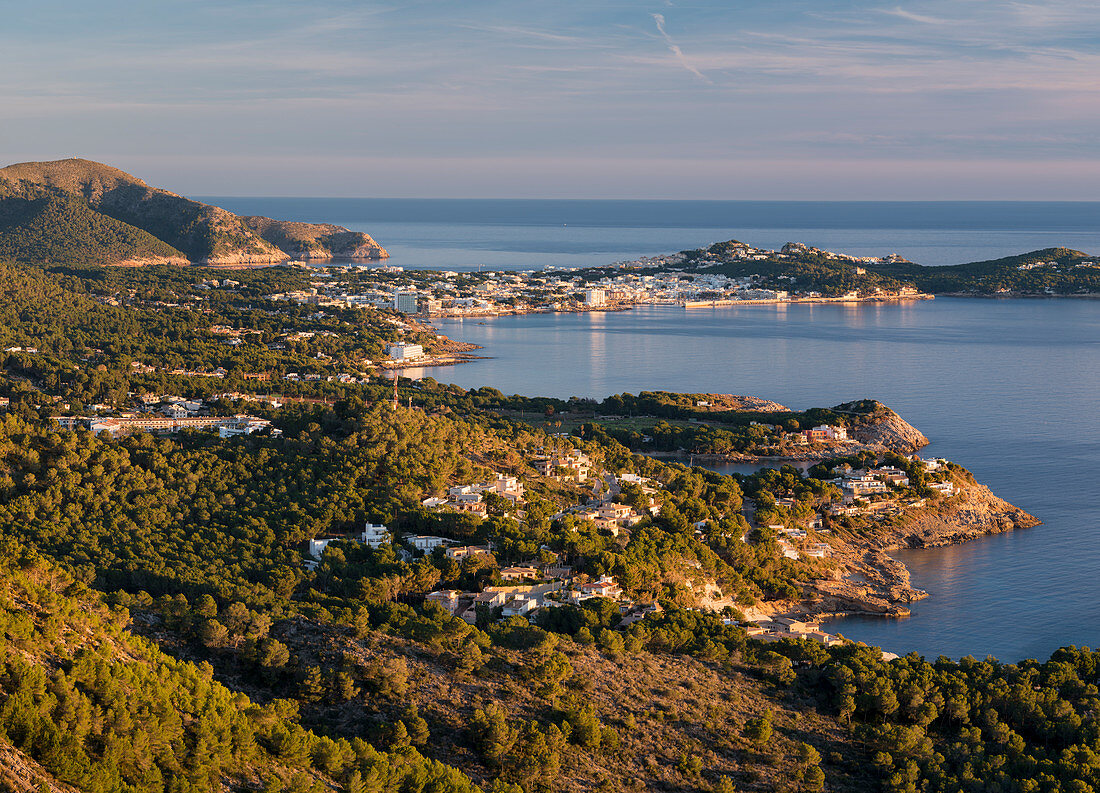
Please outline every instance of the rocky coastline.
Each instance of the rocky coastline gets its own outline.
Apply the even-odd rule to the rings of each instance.
[[[841,542],[834,546],[834,558],[840,563],[832,578],[803,583],[806,600],[793,609],[807,616],[822,618],[862,614],[900,617],[909,616],[908,604],[927,597],[928,593],[912,587],[909,571],[904,564],[889,555],[892,551],[914,548],[930,548],[961,544],[983,537],[1041,525],[1039,519],[992,493],[988,487],[977,482],[968,474],[955,474],[953,481],[959,491],[954,496],[936,500],[923,507],[911,510],[883,525],[881,533],[871,538],[861,535],[837,535]]]
[[[767,616],[782,614],[796,618],[823,619],[859,615],[909,617],[908,605],[929,595],[911,584],[909,568],[889,554],[900,549],[945,547],[969,542],[978,538],[1041,525],[1041,520],[998,496],[963,469],[955,469],[949,477],[957,492],[949,497],[938,496],[876,524],[872,533],[834,528],[830,541],[832,559],[837,563],[830,577],[802,582],[803,597],[799,600],[763,602],[748,610],[752,615]],[[840,444],[829,450],[807,450],[784,456],[727,455],[693,455],[695,461],[761,463],[814,463],[863,451],[911,454],[929,443],[927,438],[890,409],[882,408],[872,421],[860,423],[850,432],[858,443]],[[655,453],[655,456],[688,458],[687,453]],[[844,405],[834,409],[843,412]]]

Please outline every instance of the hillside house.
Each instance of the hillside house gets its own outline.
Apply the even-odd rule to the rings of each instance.
[[[576,589],[573,599],[578,602],[596,597],[603,597],[615,600],[622,596],[622,590],[611,576],[603,575],[597,581],[580,584]]]
[[[361,533],[359,541],[368,546],[374,548],[380,547],[391,542],[392,537],[386,525],[367,523]]]
[[[796,560],[800,557],[799,551],[787,542],[784,540],[778,540],[777,543],[784,557],[789,559]]]
[[[444,552],[446,558],[458,561],[474,556],[490,555],[491,551],[490,546],[459,546],[457,547],[447,547]]]
[[[631,526],[642,519],[631,506],[617,503],[606,503],[599,506],[597,510],[597,518],[607,521],[611,521],[624,526]]]
[[[844,441],[848,440],[847,429],[841,426],[820,425],[804,431],[803,434],[809,442],[829,442]]]
[[[507,600],[502,607],[502,617],[508,617],[527,614],[538,606],[535,599],[521,595],[517,595]]]
[[[459,600],[463,593],[457,590],[443,590],[434,592],[425,595],[425,602],[434,602],[438,604],[450,614],[454,615],[458,608]]]
[[[412,535],[404,538],[404,542],[412,546],[415,550],[427,553],[437,548],[443,547],[453,541],[442,537],[426,535]]]
[[[842,489],[850,492],[854,498],[875,493],[885,493],[888,489],[886,483],[878,479],[870,472],[856,469],[844,473],[840,482]]]
[[[529,566],[513,566],[500,569],[500,577],[505,580],[535,580],[540,577],[540,573],[535,567]]]
[[[909,477],[905,471],[895,467],[882,467],[877,469],[872,469],[868,473],[875,478],[885,483],[902,487],[908,487],[910,483]]]
[[[514,504],[522,500],[524,493],[524,487],[517,477],[495,473],[494,478],[478,484],[475,488],[475,492],[493,492],[509,500]]]
[[[308,545],[307,552],[309,556],[316,560],[321,560],[325,549],[332,542],[338,540],[345,540],[349,538],[342,536],[331,536],[333,537],[318,538],[312,539],[308,541]]]
[[[573,452],[566,454],[556,454],[550,457],[539,457],[532,461],[535,467],[543,476],[556,476],[559,469],[567,469],[578,482],[585,482],[590,472],[590,461],[587,455],[581,452]]]

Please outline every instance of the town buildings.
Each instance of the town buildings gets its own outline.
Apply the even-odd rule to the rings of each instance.
[[[388,344],[386,347],[386,354],[395,360],[408,360],[423,357],[424,352],[423,345],[403,342]]]
[[[184,430],[217,430],[221,437],[248,434],[271,427],[270,421],[247,415],[198,417],[185,415],[180,417],[162,416],[151,414],[123,414],[116,416],[59,416],[55,418],[61,428],[71,430],[83,427],[96,434],[103,433],[114,436],[144,431],[160,434],[171,434]]]
[[[414,291],[403,291],[395,290],[393,294],[393,307],[396,312],[407,314],[418,314],[418,293]]]
[[[269,295],[271,299],[291,300],[311,305],[390,310],[410,315],[435,316],[475,316],[556,311],[616,310],[635,305],[679,304],[684,306],[721,304],[874,299],[910,299],[927,297],[908,285],[891,294],[878,289],[830,297],[808,288],[799,288],[792,277],[782,275],[783,285],[764,273],[737,277],[707,271],[708,259],[716,266],[726,261],[783,261],[809,253],[851,263],[882,262],[891,260],[855,257],[807,248],[775,251],[744,246],[721,255],[707,254],[695,262],[689,272],[683,271],[684,257],[678,254],[620,262],[599,270],[585,268],[465,273],[430,271],[393,272],[382,267],[354,268],[357,278],[336,278],[307,290]]]

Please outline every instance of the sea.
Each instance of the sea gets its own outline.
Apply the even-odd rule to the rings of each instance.
[[[452,270],[535,270],[547,267],[583,267],[694,248],[733,238],[757,247],[777,249],[790,240],[861,257],[898,253],[920,264],[939,265],[984,260],[1042,248],[1063,246],[1100,254],[1100,202],[760,202],[738,201],[362,199],[202,197],[237,214],[259,214],[279,219],[334,224],[369,233],[391,253],[387,265]]]
[[[899,654],[1045,659],[1061,645],[1100,646],[1100,300],[940,298],[914,303],[727,307],[723,308],[640,307],[629,311],[435,320],[441,333],[483,346],[487,359],[458,366],[412,372],[468,388],[489,385],[511,394],[596,397],[656,389],[757,395],[799,409],[873,397],[889,405],[933,440],[923,453],[957,461],[1003,497],[1040,518],[1043,525],[947,548],[896,552],[912,573],[913,585],[929,592],[906,619],[849,618],[832,622],[827,629]],[[382,200],[213,198],[209,200],[235,212],[343,225],[368,232],[391,251],[390,265],[458,270],[587,266],[664,253],[733,238],[767,248],[795,241],[856,255],[899,254],[927,265],[983,260],[1056,245],[1100,253],[1100,203],[955,202],[907,203]]]

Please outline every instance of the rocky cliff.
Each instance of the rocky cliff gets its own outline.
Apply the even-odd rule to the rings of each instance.
[[[279,221],[260,216],[246,216],[241,219],[255,233],[295,259],[311,260],[324,259],[378,259],[388,257],[389,253],[369,235],[332,224],[316,224],[288,221]]]
[[[910,454],[929,444],[929,439],[913,426],[905,421],[895,412],[881,403],[875,403],[875,407],[871,412],[859,415],[855,424],[850,428],[850,437],[869,447],[876,447],[902,454]],[[854,406],[853,402],[832,408],[839,413],[850,412]]]
[[[109,166],[80,159],[18,164],[0,169],[0,210],[6,205],[8,216],[17,216],[29,202],[42,201],[65,204],[64,221],[32,230],[13,222],[5,228],[12,258],[30,261],[63,258],[109,264],[135,264],[180,258],[203,265],[246,265],[280,263],[292,258],[384,258],[389,254],[368,235],[336,226],[278,221],[265,218],[243,218],[221,208],[195,201],[145,183],[136,177]],[[163,244],[165,251],[152,251],[152,244],[124,244],[117,242],[127,229],[140,232]],[[109,231],[112,244],[102,245],[103,229]]]
[[[987,486],[979,484],[967,475],[957,475],[954,480],[960,489],[958,494],[928,507],[907,512],[887,538],[885,545],[886,549],[936,547],[961,543],[983,536],[1039,525],[1041,520],[993,494]]]
[[[903,548],[926,548],[961,544],[984,536],[1036,526],[1042,523],[1036,517],[1000,498],[966,472],[955,472],[951,479],[959,490],[954,496],[932,500],[926,506],[910,510],[882,525],[880,532],[870,537],[864,534],[845,536],[841,533],[833,543],[834,557],[840,564],[834,579],[811,582],[806,589],[812,600],[805,604],[813,613],[868,613],[889,616],[905,616],[909,613],[905,605],[928,596],[924,591],[912,587],[909,572],[905,565],[888,555],[891,551]]]

